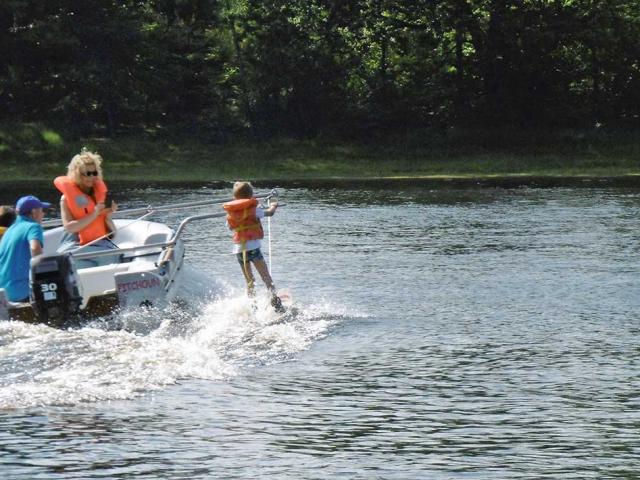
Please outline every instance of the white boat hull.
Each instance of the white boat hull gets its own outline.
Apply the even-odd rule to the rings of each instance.
[[[152,306],[162,308],[174,299],[178,288],[182,271],[184,255],[184,247],[180,239],[170,246],[163,245],[170,242],[175,232],[169,227],[161,223],[138,220],[115,220],[117,231],[111,241],[118,247],[105,265],[79,267],[75,273],[75,283],[81,299],[78,311],[70,318],[55,322],[57,326],[64,326],[82,319],[107,315],[122,308],[136,308],[140,306]],[[31,292],[31,303],[19,304],[8,302],[4,291],[0,288],[0,319],[16,319],[39,323],[53,323],[39,317],[37,309],[33,308],[35,294]],[[45,239],[43,257],[55,255],[64,234],[62,226],[45,232]],[[83,248],[72,253],[72,260],[76,254],[83,254]],[[32,280],[32,289],[39,287],[45,289],[46,285],[34,285]],[[56,295],[56,292],[45,292],[45,295]],[[71,261],[79,266],[83,262]]]

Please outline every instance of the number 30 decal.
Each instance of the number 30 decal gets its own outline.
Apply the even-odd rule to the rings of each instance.
[[[47,284],[41,284],[41,291],[43,292],[56,291],[57,289],[57,284],[55,283],[51,283]]]

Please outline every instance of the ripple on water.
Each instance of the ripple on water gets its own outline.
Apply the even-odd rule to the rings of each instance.
[[[640,428],[640,351],[636,340],[640,331],[639,260],[640,195],[635,191],[608,189],[414,189],[404,186],[399,190],[367,191],[295,189],[283,192],[289,206],[279,210],[273,224],[273,274],[278,286],[292,287],[299,312],[282,320],[272,316],[265,297],[255,312],[237,289],[242,282],[235,259],[228,255],[228,233],[210,222],[187,231],[188,260],[209,273],[191,278],[196,305],[183,312],[143,313],[119,319],[130,331],[115,331],[107,321],[69,332],[12,323],[0,323],[0,406],[5,407],[0,438],[0,467],[7,478],[255,478],[433,478],[534,479],[635,478],[640,470],[637,433]],[[168,192],[132,191],[135,204],[158,203]],[[177,201],[198,200],[213,193],[207,189],[175,193]],[[226,280],[221,292],[208,275]]]

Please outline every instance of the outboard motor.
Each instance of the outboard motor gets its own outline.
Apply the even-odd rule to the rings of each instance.
[[[82,298],[79,292],[76,272],[69,254],[58,254],[47,256],[38,256],[31,260],[31,289],[30,302],[39,320],[52,326],[61,327],[70,319],[76,315],[82,302]]]

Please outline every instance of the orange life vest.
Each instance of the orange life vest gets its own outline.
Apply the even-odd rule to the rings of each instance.
[[[256,216],[256,208],[259,202],[254,198],[248,199],[239,199],[223,204],[223,208],[228,213],[226,218],[230,228],[234,231],[233,240],[236,243],[243,243],[250,240],[262,239],[264,236],[263,229],[259,219]]]
[[[93,189],[95,198],[82,192],[75,182],[70,178],[66,176],[60,176],[54,179],[54,184],[59,191],[64,195],[66,204],[75,220],[79,220],[93,213],[97,203],[105,202],[107,190],[107,186],[102,180],[98,179],[94,182]],[[108,234],[105,213],[103,212],[92,222],[86,227],[78,233],[81,246]]]

